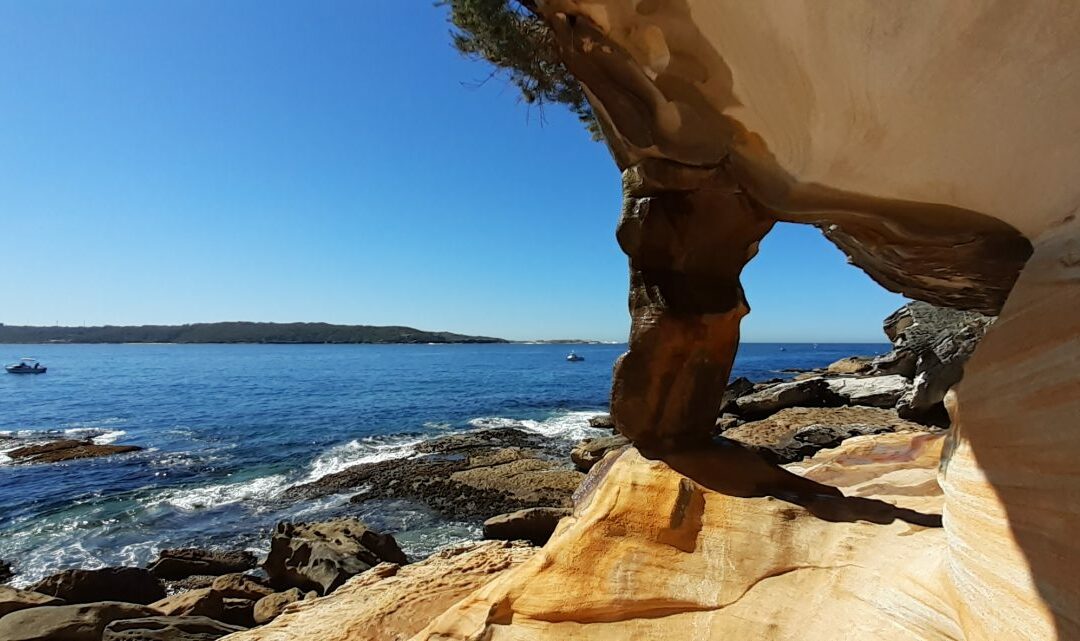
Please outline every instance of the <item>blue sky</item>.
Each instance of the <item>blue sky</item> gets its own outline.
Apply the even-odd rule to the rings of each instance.
[[[626,264],[613,239],[619,204],[619,175],[604,146],[591,141],[573,116],[552,107],[542,115],[521,105],[514,90],[496,79],[478,86],[489,70],[453,52],[442,10],[427,2],[194,2],[0,0],[0,236],[7,259],[0,282],[0,322],[12,324],[130,324],[244,320],[395,324],[521,339],[573,337],[622,340],[627,333]],[[880,320],[904,301],[873,283],[813,228],[783,225],[769,236],[743,278],[754,311],[744,324],[744,341],[881,341]]]

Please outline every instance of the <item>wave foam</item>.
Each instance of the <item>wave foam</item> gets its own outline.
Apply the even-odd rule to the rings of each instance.
[[[355,439],[345,444],[333,447],[321,454],[311,463],[308,475],[296,484],[309,483],[359,464],[371,463],[407,457],[415,453],[415,446],[424,440],[420,438],[407,438],[391,439],[372,437]]]
[[[597,411],[568,411],[557,413],[541,421],[529,419],[516,419],[504,417],[480,417],[469,420],[468,424],[473,427],[479,429],[502,427],[510,427],[534,432],[550,438],[560,438],[575,442],[582,439],[594,437],[606,430],[590,427],[587,420],[601,413]]]
[[[184,511],[193,511],[214,508],[238,502],[258,499],[263,500],[272,498],[284,490],[286,478],[282,475],[272,475],[235,483],[229,483],[191,488],[166,490],[146,503],[146,508],[166,505]]]

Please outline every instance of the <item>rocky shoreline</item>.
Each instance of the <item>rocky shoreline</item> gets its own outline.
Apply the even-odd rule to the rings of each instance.
[[[149,566],[64,570],[23,589],[0,585],[0,639],[20,640],[115,641],[127,640],[206,641],[271,623],[284,613],[299,612],[309,603],[406,576],[410,561],[390,534],[377,532],[355,516],[307,523],[280,522],[272,534],[268,554],[260,561],[250,552],[189,548],[163,550]],[[913,303],[886,319],[885,329],[894,351],[876,358],[845,358],[819,370],[796,372],[791,380],[732,380],[717,415],[715,436],[718,442],[735,442],[776,464],[796,463],[854,437],[894,433],[937,433],[948,427],[941,401],[991,320]],[[587,473],[612,454],[630,446],[629,439],[615,432],[608,416],[592,418],[590,426],[613,429],[612,435],[581,441],[569,453],[541,435],[505,426],[439,437],[419,444],[411,457],[360,464],[284,491],[281,500],[299,502],[345,493],[353,504],[373,499],[405,498],[422,504],[445,517],[482,522],[484,537],[506,543],[475,543],[440,552],[416,565],[456,565],[469,558],[503,568],[529,556],[533,547],[543,545],[571,511]],[[90,441],[65,440],[30,445],[7,452],[14,461],[37,464],[133,451],[133,446],[97,445]],[[0,583],[6,583],[19,570],[0,562]]]

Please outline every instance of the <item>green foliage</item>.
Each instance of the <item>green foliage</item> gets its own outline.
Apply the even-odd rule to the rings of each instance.
[[[602,136],[599,126],[581,87],[559,58],[554,36],[550,28],[534,11],[532,0],[439,0],[438,4],[450,8],[450,20],[454,26],[452,33],[453,44],[462,54],[470,58],[485,60],[496,67],[492,75],[503,74],[519,89],[524,100],[542,109],[545,103],[557,103],[565,105],[583,122],[595,140],[600,140]]]

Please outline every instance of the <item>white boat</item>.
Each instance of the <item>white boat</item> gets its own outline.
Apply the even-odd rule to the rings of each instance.
[[[566,360],[570,362],[577,362],[585,360],[583,356],[577,355],[573,350],[567,355]]]
[[[23,358],[17,363],[6,365],[5,369],[8,373],[15,374],[40,374],[47,372],[47,367],[41,365],[36,359],[30,358]]]

